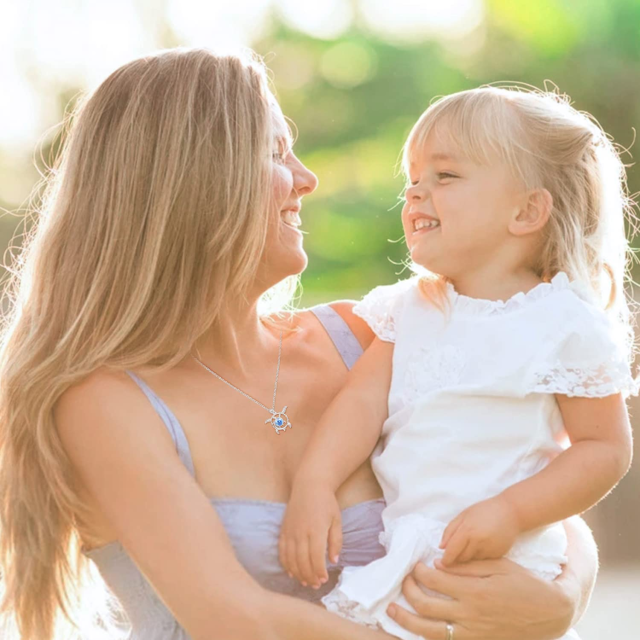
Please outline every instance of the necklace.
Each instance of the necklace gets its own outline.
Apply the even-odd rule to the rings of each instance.
[[[275,381],[272,405],[270,409],[266,406],[228,381],[212,370],[198,358],[192,354],[193,359],[206,370],[220,380],[269,412],[272,416],[264,422],[272,424],[278,436],[280,432],[292,427],[286,412],[288,407],[286,405],[281,412],[275,412],[275,405],[278,381],[280,365],[283,333],[281,330],[280,338],[278,360]],[[201,355],[196,351],[199,357]]]

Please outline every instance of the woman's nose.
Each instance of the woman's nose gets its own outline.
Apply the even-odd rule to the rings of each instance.
[[[303,163],[298,160],[298,166],[294,172],[294,189],[301,195],[307,195],[315,191],[318,185],[318,179],[316,175],[306,167]]]

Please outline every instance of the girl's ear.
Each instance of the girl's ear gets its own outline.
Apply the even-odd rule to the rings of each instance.
[[[517,211],[509,223],[509,232],[516,236],[522,236],[537,232],[545,226],[550,216],[553,206],[553,198],[547,189],[537,189],[529,192],[525,194],[523,204]]]

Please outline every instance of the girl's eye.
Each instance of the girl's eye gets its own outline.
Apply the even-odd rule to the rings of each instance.
[[[439,180],[443,180],[457,177],[456,175],[446,172],[441,172],[437,174],[437,176]]]

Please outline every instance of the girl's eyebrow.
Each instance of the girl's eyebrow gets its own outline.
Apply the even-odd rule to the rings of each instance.
[[[433,162],[442,161],[448,161],[460,164],[462,161],[458,157],[448,153],[440,152],[436,152],[429,155],[428,159]],[[409,170],[413,172],[416,168],[416,162],[411,161],[409,165]]]
[[[436,161],[441,160],[448,161],[459,162],[458,158],[450,154],[439,152],[435,153],[430,156],[431,160]]]

